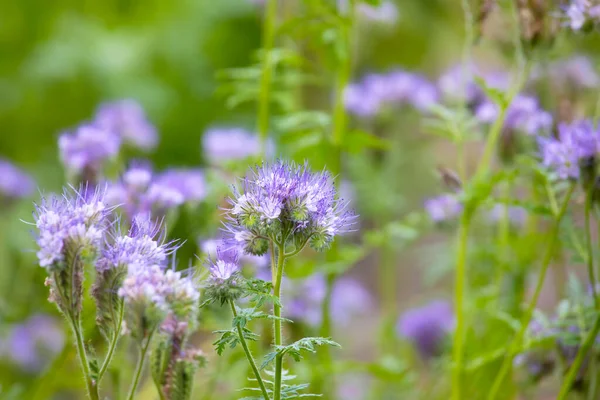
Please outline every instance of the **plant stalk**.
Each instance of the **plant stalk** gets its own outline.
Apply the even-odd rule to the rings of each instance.
[[[154,331],[148,335],[147,340],[145,344],[141,346],[140,356],[139,356],[135,372],[134,379],[131,386],[129,393],[127,397],[128,400],[133,400],[135,396],[136,391],[144,364],[148,349],[153,337]]]
[[[278,252],[276,274],[274,281],[274,294],[280,302],[281,300],[281,284],[283,273],[285,257],[285,247],[283,243],[278,246]],[[281,400],[282,380],[283,355],[277,354],[275,362],[275,372],[274,393],[273,400]],[[274,304],[274,315],[276,318],[274,321],[274,330],[275,346],[278,347],[283,344],[282,338],[281,303],[277,304]]]

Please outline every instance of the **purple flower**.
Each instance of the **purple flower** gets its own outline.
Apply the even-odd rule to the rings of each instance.
[[[375,22],[387,25],[394,25],[398,21],[399,13],[397,6],[390,0],[381,2],[378,6],[374,6],[364,3],[360,3],[357,8],[358,11],[361,17],[370,22]]]
[[[216,254],[216,259],[211,261],[209,268],[211,280],[215,283],[222,283],[229,280],[239,272],[239,254],[236,248],[231,248],[217,247]]]
[[[169,201],[164,198],[168,198],[172,195],[164,195],[165,192],[171,193],[175,192],[180,194],[182,202],[198,202],[205,198],[207,190],[203,171],[199,169],[169,169],[157,175],[149,189],[150,200],[160,204],[162,201],[169,205]]]
[[[580,55],[551,64],[548,71],[548,76],[552,84],[558,86],[576,89],[581,88],[585,89],[596,88],[600,83],[600,79],[592,63],[588,57]]]
[[[46,315],[39,314],[30,317],[24,322],[13,327],[2,345],[4,353],[15,363],[24,370],[30,372],[39,372],[47,365],[50,360],[60,352],[64,345],[65,339],[63,333],[55,319]]]
[[[112,268],[118,268],[122,267],[126,268],[130,265],[158,265],[164,268],[166,265],[168,256],[174,252],[177,247],[174,242],[165,242],[165,234],[159,223],[153,222],[146,217],[139,215],[134,219],[131,227],[126,235],[121,235],[118,230],[114,233],[103,250],[102,255],[98,261],[96,267],[99,272],[105,271]]]
[[[41,266],[50,269],[61,268],[61,264],[65,257],[65,252],[75,249],[81,253],[85,251],[92,254],[96,253],[102,242],[105,226],[106,218],[111,209],[105,206],[103,197],[105,191],[86,192],[86,188],[82,187],[79,192],[74,190],[66,190],[62,196],[53,195],[43,198],[41,204],[36,206],[35,223],[38,230],[37,242],[39,249],[37,255]]]
[[[249,175],[243,180],[243,192],[234,191],[234,198],[230,199],[231,207],[228,211],[228,222],[224,230],[233,242],[243,247],[246,252],[257,255],[263,255],[267,249],[266,237],[277,235],[284,231],[289,232],[288,240],[296,244],[309,242],[312,248],[322,249],[329,245],[336,235],[347,232],[356,218],[346,210],[346,204],[338,201],[333,181],[326,171],[315,173],[311,172],[306,165],[302,166],[280,161],[271,164],[265,164],[250,171]]]
[[[443,342],[453,326],[454,318],[450,304],[444,301],[438,300],[431,302],[423,307],[415,308],[405,312],[401,317],[397,326],[397,330],[400,335],[413,343],[423,358],[430,358],[439,355],[442,351]]]
[[[477,65],[470,64],[468,65],[457,65],[453,66],[444,72],[438,80],[437,84],[442,97],[445,101],[454,102],[463,101],[469,105],[477,105],[485,99],[485,95],[482,89],[476,81],[476,77],[484,81],[486,86],[496,89],[503,90],[508,89],[509,83],[508,75],[506,73],[497,71],[493,72],[485,72]]]
[[[240,263],[243,265],[250,265],[257,268],[263,268],[269,265],[269,259],[267,255],[257,256],[251,254],[247,254],[243,253],[243,248],[239,247],[238,246],[237,250],[240,254]],[[199,241],[199,246],[203,253],[207,255],[216,254],[218,248],[221,242],[220,240],[212,239],[207,240]]]
[[[519,226],[523,225],[527,216],[527,211],[523,208],[519,206],[509,206],[502,204],[497,204],[489,211],[489,218],[491,222],[497,223],[505,218],[505,213],[508,213],[508,219],[510,223],[514,225]]]
[[[462,213],[463,207],[458,197],[452,194],[445,194],[437,197],[427,199],[424,203],[424,208],[434,222],[438,223],[453,219]]]
[[[600,6],[594,2],[589,0],[571,0],[570,4],[563,10],[568,24],[572,30],[577,31],[581,29],[588,21],[595,23],[600,19]]]
[[[11,163],[7,160],[0,157],[0,197],[4,197],[10,199],[16,199],[30,196],[34,192],[35,183],[29,175]]]
[[[260,154],[260,141],[257,135],[251,133],[241,128],[212,128],[205,132],[202,139],[204,153],[211,162],[215,162],[230,160],[238,160],[247,158],[256,155]],[[266,144],[266,149],[265,153],[269,155],[274,153],[274,146],[272,141],[268,140]]]
[[[345,91],[345,103],[348,111],[360,117],[374,117],[386,107],[400,106],[407,104],[421,111],[425,111],[438,102],[438,88],[421,75],[400,70],[396,70],[386,74],[370,74],[357,83],[350,84]]]
[[[556,171],[559,178],[564,179],[578,179],[580,175],[580,163],[587,158],[595,156],[600,148],[600,138],[598,130],[595,130],[591,121],[586,120],[582,120],[567,124],[561,123],[558,128],[558,138],[539,138],[539,143],[543,165]]]
[[[115,133],[100,127],[93,125],[81,125],[72,133],[63,133],[59,138],[60,157],[63,164],[71,171],[75,173],[80,174],[85,171],[99,172],[106,161],[116,157],[120,149],[121,139]]]
[[[504,124],[505,129],[509,129],[521,131],[531,135],[537,135],[549,132],[552,127],[553,120],[551,114],[540,108],[538,101],[534,97],[522,95],[518,95],[513,100],[506,113]],[[490,101],[485,101],[476,108],[475,114],[477,119],[481,122],[487,124],[493,123],[499,116],[498,106]]]
[[[107,131],[117,135],[126,143],[144,150],[150,150],[157,146],[158,136],[156,129],[148,120],[142,107],[135,100],[121,100],[110,103],[105,103],[98,108],[95,118],[94,124]]]

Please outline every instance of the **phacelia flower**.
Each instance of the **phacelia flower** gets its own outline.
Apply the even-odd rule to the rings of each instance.
[[[203,134],[202,141],[204,154],[213,163],[230,160],[239,160],[260,154],[260,141],[258,136],[241,128],[213,128],[208,130]],[[274,153],[274,146],[272,141],[268,140],[266,144],[265,154],[270,155]]]
[[[398,323],[397,328],[398,333],[403,337],[413,342],[422,357],[426,359],[440,355],[443,349],[444,341],[453,326],[454,318],[451,307],[447,302],[438,300],[419,308],[415,308],[405,312],[401,317]]]
[[[375,116],[386,108],[398,107],[407,104],[421,111],[425,111],[438,102],[438,92],[436,86],[420,75],[400,70],[396,70],[386,74],[369,74],[359,82],[350,84],[345,90],[345,101],[346,109],[351,113],[360,117],[370,118]]]
[[[438,223],[454,219],[462,213],[463,207],[457,195],[451,194],[445,194],[437,197],[426,199],[423,206],[433,222]]]
[[[518,95],[513,100],[506,113],[504,124],[504,128],[524,132],[531,135],[537,135],[549,132],[552,128],[553,120],[552,115],[540,107],[537,99],[533,97],[524,95]],[[491,124],[498,118],[499,114],[498,106],[490,101],[485,101],[478,106],[475,111],[476,118],[481,122],[485,124]]]
[[[463,102],[470,106],[476,106],[485,100],[486,96],[482,89],[476,81],[476,78],[483,80],[488,87],[501,90],[506,90],[509,86],[509,76],[505,73],[496,71],[490,72],[484,72],[479,66],[471,64],[465,65],[454,65],[444,72],[439,78],[437,84],[441,97],[444,102]]]
[[[126,143],[144,150],[150,150],[157,146],[158,136],[156,129],[147,118],[145,113],[140,104],[133,100],[128,99],[102,104],[98,109],[94,121],[95,125],[107,131],[117,135]]]
[[[41,204],[36,206],[35,223],[38,231],[37,242],[39,249],[37,253],[40,265],[50,270],[63,268],[67,253],[79,256],[86,255],[96,255],[102,243],[105,228],[106,218],[111,209],[104,204],[104,191],[96,190],[92,193],[86,191],[84,186],[80,191],[66,190],[62,196],[53,195],[43,198]]]
[[[17,199],[30,196],[33,192],[35,187],[35,183],[29,175],[11,163],[7,160],[0,157],[0,198],[13,199]]]
[[[95,175],[99,173],[104,165],[107,161],[116,157],[120,149],[121,141],[120,137],[114,133],[106,129],[90,124],[84,124],[79,127],[72,133],[63,133],[59,138],[59,147],[61,160],[68,170],[79,175]]]
[[[239,260],[241,265],[248,265],[257,268],[262,268],[266,267],[270,263],[269,259],[267,255],[257,256],[250,254],[243,253],[243,248],[239,247],[238,246],[237,251],[241,254]],[[209,255],[216,254],[218,248],[222,241],[213,239],[205,240],[199,242],[199,246],[202,251],[205,255]],[[229,244],[229,247],[235,245]]]
[[[560,179],[578,179],[581,174],[581,166],[587,159],[595,157],[600,147],[600,136],[598,130],[594,129],[591,121],[584,120],[582,121],[576,121],[570,124],[563,123],[558,126],[558,138],[545,138],[541,137],[538,139],[543,165],[554,170]]]
[[[572,30],[577,31],[581,30],[587,23],[594,24],[600,20],[600,4],[598,4],[596,0],[571,0],[569,4],[565,7],[564,12],[567,22],[567,24]]]
[[[328,246],[336,235],[347,232],[356,218],[346,210],[346,203],[337,199],[335,187],[330,175],[326,171],[315,173],[311,172],[306,165],[302,166],[280,161],[270,164],[265,164],[252,170],[243,181],[242,192],[234,189],[234,197],[230,199],[231,207],[228,211],[228,221],[225,230],[235,244],[243,246],[245,252],[257,255],[266,253],[268,245],[267,238],[281,236],[286,232],[288,242],[301,247],[308,243],[316,250],[320,250]]]
[[[579,55],[565,60],[561,60],[551,64],[548,68],[548,77],[552,85],[562,88],[571,88],[572,90],[597,88],[600,83],[600,78],[594,66],[587,56]]]
[[[216,256],[214,259],[208,258],[209,277],[206,290],[206,296],[212,301],[217,301],[222,304],[240,297],[242,293],[238,282],[240,268],[239,265],[239,253],[237,248],[233,247],[225,247],[228,245],[224,244],[217,247]]]
[[[506,217],[507,217],[510,223],[515,226],[522,226],[527,218],[527,211],[523,207],[517,206],[509,206],[502,204],[497,204],[489,211],[489,220],[492,222],[497,223],[501,221]]]
[[[163,197],[161,191],[170,191],[179,193],[183,203],[192,203],[200,201],[205,198],[207,191],[204,174],[202,170],[198,169],[169,169],[157,175],[149,189],[149,196],[152,202],[160,204]],[[164,200],[167,204],[170,200]]]
[[[165,242],[165,234],[159,223],[154,222],[146,217],[139,215],[134,219],[131,227],[126,235],[120,235],[118,231],[114,233],[107,243],[97,264],[97,271],[103,271],[113,268],[126,268],[130,265],[134,264],[141,265],[158,265],[166,268],[168,256],[176,250],[176,246],[174,242]]]
[[[65,342],[65,338],[63,332],[55,319],[46,315],[38,314],[30,317],[25,321],[12,327],[4,340],[0,340],[0,353],[8,358],[25,371],[34,373],[43,370],[48,364],[62,349]]]

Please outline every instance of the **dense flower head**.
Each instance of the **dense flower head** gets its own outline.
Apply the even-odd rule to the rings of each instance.
[[[236,244],[228,244],[228,247],[235,247],[240,254],[239,261],[241,265],[247,265],[259,268],[265,267],[270,263],[269,258],[266,254],[264,255],[258,256],[251,254],[247,254],[243,252],[243,248],[235,245]],[[219,247],[222,243],[222,240],[212,239],[202,240],[198,243],[200,248],[204,254],[209,255],[216,254]]]
[[[210,274],[207,283],[205,294],[209,301],[219,302],[221,304],[234,300],[242,296],[242,289],[240,285],[241,280],[239,263],[240,259],[240,252],[238,248],[227,245],[227,243],[223,243],[217,247],[216,254],[208,257],[207,265]]]
[[[405,312],[401,317],[397,326],[398,333],[403,337],[413,342],[420,354],[425,358],[429,358],[440,354],[444,340],[452,328],[454,322],[454,318],[450,304],[444,301],[436,300],[422,307],[412,309]]]
[[[148,216],[138,215],[134,219],[130,228],[126,235],[122,235],[117,228],[108,240],[100,258],[97,263],[97,271],[104,271],[112,268],[127,267],[132,264],[143,265],[153,265],[166,266],[168,256],[174,252],[177,246],[174,242],[164,242],[165,235],[164,231],[159,223],[150,220]]]
[[[542,137],[538,139],[543,165],[554,170],[560,179],[578,179],[582,173],[580,167],[585,160],[596,156],[600,148],[600,132],[593,127],[593,123],[588,120],[580,120],[569,124],[561,123],[558,128],[558,138],[544,138]]]
[[[566,19],[566,23],[572,30],[577,31],[581,30],[587,23],[596,24],[600,19],[600,4],[595,0],[571,0],[569,4],[564,9],[564,14]]]
[[[350,84],[345,90],[345,104],[348,111],[360,117],[374,117],[387,107],[395,107],[407,104],[419,110],[425,111],[438,101],[438,92],[436,86],[419,74],[398,70],[384,74],[372,74],[368,75],[358,82]]]
[[[463,206],[456,194],[444,194],[439,196],[427,199],[424,203],[424,207],[431,220],[438,223],[454,219],[462,213]]]
[[[35,223],[38,231],[37,242],[39,249],[37,253],[39,260],[40,266],[48,268],[60,268],[62,262],[65,258],[65,252],[74,249],[81,253],[95,254],[102,243],[105,228],[106,218],[111,209],[104,204],[104,191],[99,189],[92,192],[88,191],[86,187],[82,187],[79,191],[73,190],[66,190],[62,196],[52,195],[43,198],[41,204],[36,206]]]
[[[233,248],[227,248],[218,246],[216,250],[216,260],[211,260],[209,268],[210,272],[210,277],[213,282],[222,283],[229,280],[239,272],[239,253],[237,249]]]
[[[133,100],[126,99],[103,104],[97,110],[94,121],[95,125],[120,137],[124,142],[144,150],[150,150],[157,146],[158,136],[156,129],[148,120],[143,109],[140,104]]]
[[[60,157],[63,164],[72,172],[79,174],[87,170],[97,172],[101,169],[105,162],[117,156],[120,149],[121,142],[121,138],[110,130],[91,124],[85,124],[80,126],[73,132],[64,132],[59,138],[59,143]]]
[[[58,322],[53,318],[47,315],[40,314],[36,314],[24,321],[11,327],[6,337],[0,340],[0,355],[4,356],[8,358],[22,369],[28,372],[39,372],[50,362],[52,358],[58,354],[64,346],[65,340],[64,334]]]
[[[206,157],[212,162],[216,162],[230,160],[238,160],[257,155],[260,153],[260,141],[258,136],[242,128],[233,127],[229,128],[212,128],[204,132],[202,140],[203,150]],[[272,140],[269,139],[266,144],[265,154],[269,155],[274,153],[274,146]]]
[[[234,197],[230,199],[231,207],[228,211],[228,222],[225,230],[235,244],[243,246],[245,252],[257,255],[261,255],[267,252],[267,239],[278,236],[283,237],[297,245],[302,245],[307,242],[315,249],[319,250],[328,246],[336,235],[348,231],[356,218],[346,210],[346,203],[337,199],[335,187],[331,177],[326,171],[315,173],[311,172],[306,165],[302,166],[282,161],[269,164],[265,164],[252,170],[243,181],[242,192],[234,189]]]
[[[284,310],[287,317],[297,321],[301,321],[312,326],[318,326],[322,319],[322,304],[325,299],[327,288],[325,276],[321,274],[316,274],[300,281],[284,280],[284,293],[286,306]],[[331,295],[330,312],[336,325],[345,326],[355,317],[366,314],[373,308],[373,299],[364,286],[354,279],[349,277],[341,277],[335,281]]]
[[[155,174],[148,163],[134,162],[122,176],[120,180],[109,185],[107,191],[107,201],[112,205],[121,207],[128,218],[132,219],[137,215],[150,215],[160,218],[170,209],[177,207],[187,202],[196,202],[202,200],[206,194],[206,187],[203,172],[197,169],[177,169],[167,170],[163,173]]]
[[[504,124],[504,128],[524,132],[531,135],[537,135],[549,132],[553,124],[553,119],[551,114],[541,108],[538,101],[535,97],[524,95],[517,95],[513,100],[506,113]],[[491,101],[485,101],[478,106],[475,111],[476,118],[481,122],[487,124],[491,124],[498,118],[499,114],[498,106]]]
[[[33,192],[35,187],[35,183],[31,177],[25,172],[7,160],[0,157],[0,198],[16,199],[30,196]]]

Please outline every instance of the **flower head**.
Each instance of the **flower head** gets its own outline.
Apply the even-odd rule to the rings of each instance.
[[[565,7],[564,14],[567,24],[572,30],[577,31],[581,30],[587,23],[597,23],[600,19],[600,5],[592,0],[571,0],[568,6]]]
[[[507,110],[504,125],[505,129],[517,130],[532,135],[537,135],[549,132],[553,123],[553,119],[551,114],[541,108],[537,99],[533,97],[524,95],[517,95]],[[476,118],[483,123],[492,123],[499,117],[499,111],[497,105],[488,100],[480,104],[475,110]]]
[[[241,296],[241,289],[239,283],[239,273],[240,269],[239,264],[239,252],[237,248],[233,247],[226,247],[226,245],[217,246],[216,256],[214,259],[208,258],[208,266],[210,274],[207,285],[206,294],[210,301],[217,301],[223,304],[231,300],[235,300]]]
[[[78,174],[88,171],[95,173],[99,172],[107,160],[114,158],[120,150],[121,140],[119,136],[108,130],[94,125],[84,124],[79,127],[72,133],[62,133],[59,139],[60,158],[63,164],[71,171]]]
[[[82,187],[79,191],[73,190],[66,190],[62,196],[53,195],[43,198],[41,204],[36,206],[35,223],[38,231],[37,242],[39,248],[38,255],[40,266],[50,269],[61,269],[67,253],[76,253],[80,255],[96,255],[102,242],[107,215],[112,210],[104,205],[104,191],[96,190],[92,193],[87,191],[86,187]]]
[[[0,198],[15,199],[26,197],[31,195],[34,191],[35,183],[29,175],[5,159],[0,158]]]
[[[437,301],[433,301],[423,307],[411,309],[403,314],[400,319],[397,326],[398,333],[403,337],[413,342],[419,352],[424,358],[429,358],[441,354],[443,342],[448,333],[452,328],[454,319],[451,307],[446,301]]]
[[[144,150],[150,150],[157,146],[158,136],[156,129],[148,120],[142,107],[136,101],[127,99],[103,104],[98,109],[95,117],[94,124],[103,129],[118,135],[124,142]]]
[[[458,197],[453,194],[445,194],[437,197],[427,199],[424,203],[424,208],[434,222],[439,223],[453,219],[462,213],[463,206]]]
[[[269,259],[267,255],[257,256],[251,254],[247,254],[243,252],[243,248],[237,246],[236,251],[240,254],[239,258],[240,264],[252,266],[256,268],[261,268],[265,267],[270,263]],[[207,255],[216,254],[218,248],[222,241],[214,239],[207,240],[199,241],[199,246],[203,253]],[[227,244],[227,248],[235,247],[235,245],[231,244]]]
[[[316,173],[311,172],[306,165],[302,166],[280,161],[270,164],[265,164],[252,170],[243,181],[242,192],[234,191],[234,197],[230,199],[231,207],[228,211],[228,222],[225,229],[233,242],[244,247],[245,252],[262,256],[267,250],[267,238],[288,232],[287,239],[301,245],[308,243],[317,250],[327,247],[336,236],[349,230],[354,221],[355,217],[346,210],[346,203],[337,199],[335,187],[329,174],[325,171]]]
[[[210,161],[215,162],[244,159],[251,156],[260,154],[260,142],[258,136],[241,128],[213,128],[206,131],[203,136],[202,141],[204,154]],[[266,155],[274,153],[274,146],[270,139],[266,144]]]

